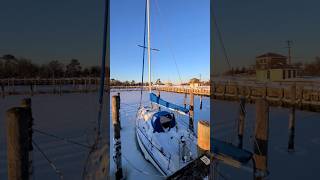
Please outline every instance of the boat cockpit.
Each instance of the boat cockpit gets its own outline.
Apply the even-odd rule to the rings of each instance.
[[[169,130],[173,128],[176,126],[176,122],[175,117],[173,113],[170,113],[166,111],[159,111],[153,115],[151,123],[152,123],[153,130],[154,134],[156,132],[160,133],[165,132],[171,131]]]

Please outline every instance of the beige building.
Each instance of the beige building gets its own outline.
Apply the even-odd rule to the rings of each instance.
[[[192,78],[191,80],[190,78],[189,85],[191,88],[195,88],[201,86],[201,84],[200,80],[196,78]]]
[[[193,83],[189,83],[189,85],[191,88],[195,88],[200,86],[200,83],[199,82],[195,82]]]
[[[287,57],[279,54],[273,53],[267,53],[256,57],[256,79],[259,81],[282,81],[284,80],[296,78],[298,75],[299,69],[296,67],[288,64],[287,61]]]

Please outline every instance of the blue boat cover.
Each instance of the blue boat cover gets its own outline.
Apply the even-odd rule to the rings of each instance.
[[[246,150],[241,149],[229,143],[224,142],[216,139],[212,139],[212,143],[211,148],[214,154],[221,155],[228,157],[244,164],[251,160],[252,158],[252,153]]]
[[[154,93],[150,93],[150,100],[153,102],[168,108],[176,110],[182,112],[186,114],[190,111],[189,110],[185,108],[174,104],[166,101],[162,99],[155,94]]]
[[[160,111],[156,113],[155,113],[152,118],[152,124],[154,131],[155,132],[162,133],[160,132],[165,132],[163,128],[163,125],[161,121],[160,122],[161,117],[164,117],[170,119],[170,121],[166,122],[168,127],[169,127],[169,130],[175,126],[176,124],[175,118],[173,113],[170,113],[166,111]]]

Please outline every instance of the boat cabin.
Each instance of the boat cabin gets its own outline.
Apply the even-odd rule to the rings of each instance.
[[[170,113],[166,111],[159,111],[153,115],[151,123],[152,123],[153,131],[153,132],[157,132],[160,133],[170,131],[170,129],[175,127],[176,126],[176,122],[175,117],[173,113]]]

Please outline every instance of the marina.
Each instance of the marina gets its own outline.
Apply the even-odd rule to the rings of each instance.
[[[122,163],[122,168],[123,166],[125,176],[129,179],[137,178],[146,179],[152,178],[159,179],[166,179],[150,162],[146,161],[139,147],[135,134],[135,120],[136,114],[138,110],[139,105],[139,101],[140,91],[120,91],[121,102],[120,109],[121,133]],[[203,107],[200,111],[200,97],[195,95],[194,104],[194,116],[195,132],[197,132],[197,124],[198,120],[204,120],[209,121],[210,117],[210,102],[208,97],[203,98]],[[178,105],[183,106],[184,99],[184,95],[166,92],[161,92],[161,97],[174,103]],[[182,126],[181,128],[189,128],[188,118],[184,118],[184,121],[177,122],[178,126]],[[110,173],[113,177],[115,170],[115,163],[110,161]],[[143,101],[146,106],[148,103],[148,93],[144,91],[143,96]],[[112,128],[110,131],[110,142],[112,142],[114,134]],[[110,144],[110,154],[114,153],[113,143]],[[176,117],[181,118],[182,115],[175,113]],[[112,96],[117,94],[117,92],[112,92],[111,95]],[[186,101],[189,102],[189,97]],[[112,125],[110,123],[110,128]]]

